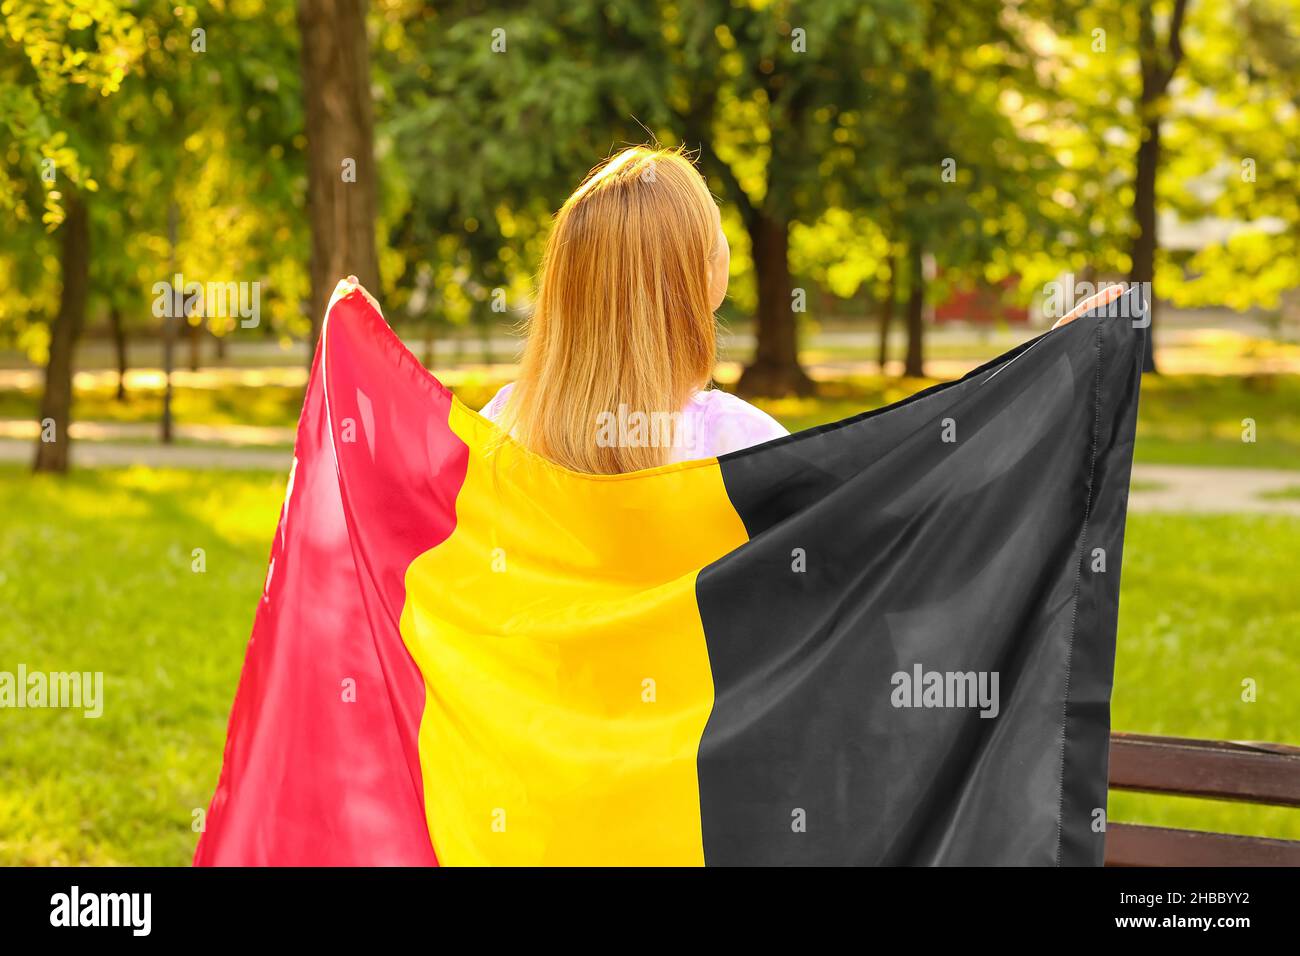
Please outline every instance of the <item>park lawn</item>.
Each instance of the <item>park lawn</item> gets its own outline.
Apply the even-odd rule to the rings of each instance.
[[[82,471],[63,481],[0,467],[0,669],[104,671],[106,705],[99,719],[56,709],[0,711],[0,864],[187,864],[194,846],[193,813],[207,805],[219,771],[226,723],[285,485],[281,474],[128,470]],[[1115,729],[1189,736],[1300,742],[1300,683],[1293,636],[1300,627],[1300,595],[1293,586],[1300,519],[1277,516],[1211,517],[1132,515],[1129,526],[1114,712]],[[1111,803],[1113,819],[1300,838],[1300,812],[1120,794]],[[1255,703],[1241,701],[1241,682],[1250,677],[1259,685]],[[194,548],[205,549],[206,572],[192,571]]]
[[[1272,491],[1258,493],[1258,497],[1264,500],[1285,501],[1300,500],[1300,485],[1292,485]]]
[[[0,864],[184,864],[197,838],[191,828],[193,810],[207,806],[220,764],[226,718],[257,601],[284,484],[283,475],[211,472],[81,471],[66,481],[0,468],[0,663],[2,669],[104,671],[105,707],[98,720],[59,710],[8,710],[1,712],[0,764]],[[206,572],[191,571],[195,548],[205,549]]]

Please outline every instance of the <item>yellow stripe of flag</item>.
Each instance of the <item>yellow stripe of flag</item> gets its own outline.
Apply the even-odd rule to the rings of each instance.
[[[428,820],[436,855],[443,865],[703,865],[696,756],[713,703],[713,683],[696,598],[697,572],[746,541],[745,529],[728,498],[716,459],[673,465],[634,477],[579,475],[539,459],[510,442],[493,445],[494,426],[456,401],[449,424],[470,449],[468,472],[456,503],[457,527],[448,539],[410,564],[400,632],[426,680],[426,706],[418,737]]]

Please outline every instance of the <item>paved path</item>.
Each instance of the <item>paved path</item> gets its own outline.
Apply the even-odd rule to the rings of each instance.
[[[175,435],[182,443],[213,443],[238,446],[292,446],[295,436],[295,427],[232,425],[176,424]],[[72,422],[70,431],[74,441],[141,443],[154,446],[159,451],[166,451],[156,444],[160,431],[158,422]],[[35,440],[40,431],[38,423],[33,420],[10,420],[0,420],[0,439],[20,439]]]
[[[209,470],[256,470],[287,471],[292,455],[285,449],[237,447],[220,445],[182,444],[167,447],[156,444],[127,444],[110,442],[74,441],[72,448],[73,467],[122,467],[136,465],[151,467]],[[32,440],[0,439],[0,462],[30,463],[35,452]]]
[[[1300,471],[1170,465],[1135,464],[1133,475],[1137,488],[1130,494],[1130,509],[1137,511],[1215,513],[1274,513],[1300,516],[1300,497],[1282,498],[1264,497],[1269,493],[1289,489],[1300,496]]]
[[[136,465],[190,469],[250,470],[287,471],[292,454],[282,446],[292,441],[291,429],[240,427],[245,446],[202,443],[215,429],[186,425],[177,430],[180,438],[200,443],[163,446],[142,439],[156,433],[156,425],[83,425],[82,441],[73,442],[73,464],[83,467],[125,466]],[[1300,514],[1300,498],[1263,498],[1266,493],[1300,488],[1300,471],[1136,464],[1133,475],[1136,486],[1130,497],[1130,509],[1139,512],[1241,513]],[[30,462],[33,454],[32,437],[9,434],[14,423],[5,423],[0,429],[0,462]],[[135,443],[109,440],[84,440],[96,428],[101,430],[97,437],[141,437]]]

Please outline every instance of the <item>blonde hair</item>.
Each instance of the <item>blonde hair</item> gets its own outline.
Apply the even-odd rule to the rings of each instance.
[[[645,414],[678,413],[694,392],[709,383],[716,355],[716,323],[710,302],[709,261],[719,247],[717,211],[703,178],[681,151],[639,147],[624,150],[593,169],[558,211],[545,251],[538,296],[529,325],[520,374],[508,398],[500,425],[530,450],[568,468],[592,474],[616,474],[665,464],[669,449],[658,443],[621,444],[598,440],[598,422],[623,410]]]

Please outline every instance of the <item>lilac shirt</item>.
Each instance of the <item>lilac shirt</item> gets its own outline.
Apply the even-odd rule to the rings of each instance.
[[[697,392],[685,405],[677,433],[685,439],[670,448],[669,462],[716,457],[789,434],[783,426],[769,415],[734,395],[714,389]],[[513,383],[503,386],[481,411],[483,416],[495,422],[499,420],[512,387]]]

